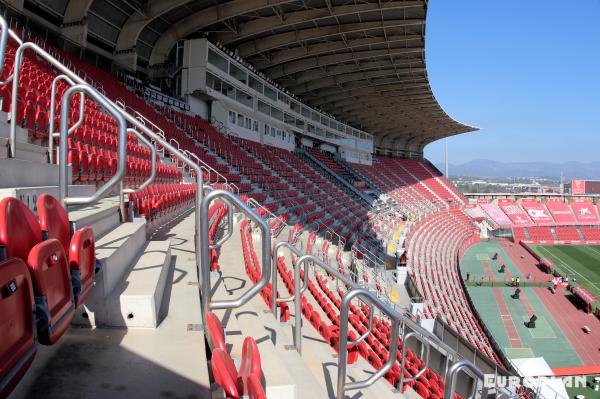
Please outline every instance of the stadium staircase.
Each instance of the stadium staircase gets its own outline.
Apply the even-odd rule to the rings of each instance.
[[[331,176],[330,180],[335,181],[337,185],[343,186],[345,190],[351,192],[364,201],[369,205],[376,199],[370,195],[368,195],[359,190],[346,178],[338,173],[344,169],[325,155],[316,150],[297,148],[296,151],[300,155],[314,164],[327,175]],[[334,164],[336,166],[336,170],[331,169]],[[326,164],[324,160],[331,161]]]
[[[201,118],[144,102],[115,81],[114,77],[39,41],[23,43],[0,17],[0,76],[5,82],[12,73],[13,85],[1,85],[4,152],[0,153],[1,200],[0,205],[0,279],[3,315],[1,356],[0,395],[21,398],[40,396],[52,398],[91,396],[96,397],[237,397],[245,395],[251,398],[344,397],[358,388],[365,397],[459,398],[481,389],[482,371],[415,322],[414,317],[397,311],[373,292],[373,271],[365,269],[366,274],[352,277],[343,245],[356,236],[369,212],[365,204],[342,184],[323,178],[313,166],[292,154],[225,136]],[[469,230],[459,211],[450,209],[448,219],[434,221],[466,238]],[[425,198],[428,205],[441,202],[424,186],[416,190],[406,187],[406,195]],[[287,225],[290,210],[315,230]],[[451,266],[453,253],[438,245],[433,250]],[[477,330],[467,335],[478,344],[482,342]],[[448,247],[455,252],[460,242],[452,241]],[[58,102],[50,101],[54,85]],[[273,250],[274,243],[282,243],[282,251]],[[58,74],[64,75],[60,83],[52,84]],[[431,229],[431,234],[444,234],[443,230]],[[14,61],[24,55],[22,66]],[[335,232],[338,245],[331,244]]]

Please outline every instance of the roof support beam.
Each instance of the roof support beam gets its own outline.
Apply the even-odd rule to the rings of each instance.
[[[337,76],[331,76],[325,77],[309,82],[300,85],[288,87],[288,89],[296,95],[301,95],[305,93],[324,88],[340,86],[346,83],[372,79],[381,77],[414,75],[415,79],[421,79],[425,76],[418,76],[425,72],[425,68],[396,68],[386,67],[388,68],[364,72],[351,73]]]
[[[349,15],[375,13],[379,14],[379,20],[381,13],[387,12],[395,10],[411,8],[424,8],[424,0],[418,1],[396,1],[350,4],[337,6],[318,8],[314,8],[293,12],[288,12],[283,20],[277,15],[251,20],[241,24],[237,34],[227,33],[220,33],[215,36],[215,39],[226,45],[243,41],[253,36],[273,31],[279,28],[291,26],[309,21],[317,22],[324,19],[329,19],[332,17],[341,17]]]
[[[410,92],[412,94],[427,94],[428,85],[424,83],[411,86],[408,86],[404,84],[394,84],[388,84],[376,87],[366,87],[352,90],[342,93],[338,93],[328,96],[324,96],[309,102],[313,105],[320,106],[349,97],[357,97],[368,94],[374,94],[380,96],[387,91],[403,91]]]
[[[419,27],[422,23],[422,20],[385,20],[387,21],[375,21],[356,23],[337,25],[338,24],[319,27],[292,31],[265,37],[258,40],[253,40],[240,44],[237,48],[239,54],[243,59],[254,55],[263,52],[309,40],[317,40],[333,36],[350,33],[380,29],[404,27],[414,25],[414,21],[418,21]],[[421,38],[420,34],[415,36]]]
[[[415,56],[419,59],[423,59],[423,47],[412,47],[408,48],[399,48],[376,50],[356,51],[356,52],[327,55],[319,57],[304,59],[276,66],[265,70],[265,73],[275,80],[280,78],[286,75],[317,68],[353,61],[385,57],[404,56],[408,59],[414,60]]]
[[[378,37],[370,37],[344,41],[333,41],[315,44],[305,47],[296,47],[270,53],[269,59],[269,63],[259,60],[253,62],[254,66],[260,70],[272,67],[276,65],[288,63],[296,60],[313,57],[340,50],[350,50],[355,48],[387,44],[391,46],[395,46],[399,43],[411,42],[410,46],[419,46],[418,48],[422,48],[421,36],[417,35],[400,36]]]
[[[194,13],[184,18],[176,24],[171,27],[158,39],[153,48],[150,60],[151,65],[164,61],[169,51],[178,40],[185,37],[193,32],[201,30],[209,26],[243,14],[254,12],[266,8],[271,8],[283,4],[294,2],[295,0],[234,0],[224,3],[215,5]]]
[[[144,15],[137,13],[131,14],[121,29],[117,40],[115,53],[117,62],[131,69],[135,69],[137,62],[135,48],[140,34],[147,24],[157,17],[178,7],[184,6],[189,0],[149,0],[144,7]]]

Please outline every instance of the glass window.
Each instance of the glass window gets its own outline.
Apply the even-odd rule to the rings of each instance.
[[[311,114],[310,108],[309,110],[307,107],[302,107],[302,115],[308,118],[310,118]]]
[[[300,114],[301,112],[301,107],[299,103],[295,101],[291,101],[290,104],[291,111],[292,110]]]
[[[258,121],[254,120],[252,122],[252,129],[254,132],[258,132]]]
[[[238,117],[237,124],[242,127],[244,126],[244,117],[243,115],[238,113]]]
[[[234,64],[235,63],[230,63],[230,75],[241,82],[245,83],[246,85],[247,80],[247,76],[246,72],[241,69]]]
[[[250,74],[249,81],[249,86],[256,91],[262,94],[263,92],[263,84],[257,79],[251,75]]]
[[[258,103],[258,111],[266,115],[270,115],[270,105],[264,102],[259,100]]]
[[[252,124],[252,120],[248,117],[246,117],[245,120],[245,126],[247,129],[251,129]]]
[[[264,127],[264,132],[265,134],[269,134],[269,130],[270,132],[268,124],[265,124]]]
[[[274,137],[275,137],[276,133],[276,129],[275,127],[271,127],[271,136]]]
[[[227,72],[228,61],[223,57],[213,50],[209,48],[208,55],[208,62],[213,65],[225,72]]]
[[[236,113],[233,111],[229,111],[229,122],[233,124],[237,123],[236,122]]]
[[[271,116],[279,120],[283,121],[283,112],[280,110],[274,107],[271,107]]]
[[[250,95],[241,90],[237,89],[236,92],[236,101],[237,101],[242,104],[251,108],[253,107],[253,97]]]
[[[222,82],[221,93],[224,95],[233,99],[235,99],[235,88],[231,85],[225,82]]]
[[[265,86],[264,89],[264,95],[269,98],[275,101],[277,100],[277,95],[275,91],[271,88],[269,86]]]

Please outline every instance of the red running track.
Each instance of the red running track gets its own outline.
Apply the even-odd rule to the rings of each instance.
[[[546,282],[550,281],[548,275],[540,270],[537,266],[537,260],[524,248],[520,245],[508,240],[500,240],[498,242],[506,253],[517,267],[522,274],[522,281],[535,282]],[[526,276],[531,274],[531,279],[527,281]]]

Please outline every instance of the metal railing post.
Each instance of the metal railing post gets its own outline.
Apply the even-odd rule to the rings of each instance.
[[[272,281],[271,280],[273,296],[272,311],[274,315],[276,315],[278,303],[288,302],[294,299],[296,296],[292,296],[285,298],[277,298],[278,290],[278,273],[277,269],[278,261],[278,257],[279,251],[281,247],[285,247],[289,249],[292,253],[300,257],[304,254],[301,251],[287,241],[279,241],[275,246],[273,250],[272,271],[271,273]],[[305,275],[307,272],[305,270]]]
[[[402,392],[404,383],[414,381],[418,379],[427,369],[429,361],[430,353],[430,347],[429,343],[424,340],[421,335],[413,331],[406,334],[406,328],[404,334],[402,341],[403,343],[401,359],[401,365],[400,369],[403,370],[405,366],[406,360],[406,353],[407,343],[410,338],[414,338],[420,342],[422,346],[421,349],[421,358],[423,358],[424,351],[423,348],[425,348],[426,355],[424,361],[424,365],[422,369],[417,372],[413,377],[405,378],[403,373],[400,374],[400,379],[398,385],[398,390]]]
[[[126,170],[126,161],[127,125],[125,119],[114,105],[110,103],[99,93],[93,88],[86,84],[78,84],[68,89],[63,96],[61,108],[60,134],[59,141],[60,146],[59,167],[59,200],[63,206],[70,204],[89,204],[97,201],[104,196],[124,178]],[[87,197],[78,197],[68,198],[68,185],[69,183],[67,174],[68,170],[67,166],[68,160],[68,120],[71,96],[78,92],[84,92],[108,111],[117,121],[119,126],[118,130],[117,169],[115,175],[92,195]],[[17,76],[15,69],[15,77]]]
[[[461,360],[454,363],[448,370],[445,376],[445,386],[444,399],[453,399],[454,397],[456,381],[459,371],[466,368],[472,372],[476,378],[473,387],[471,394],[467,397],[474,399],[477,392],[477,381],[480,380],[484,383],[485,380],[484,375],[481,370],[468,360]],[[483,383],[482,389],[481,398],[485,398],[487,397],[486,393],[487,389],[484,384]]]
[[[389,370],[390,370],[396,361],[398,348],[399,326],[399,322],[403,316],[381,301],[369,291],[361,288],[348,291],[343,297],[340,310],[340,326],[339,349],[338,367],[337,388],[337,399],[345,399],[345,390],[352,390],[364,388],[371,386]],[[388,359],[384,365],[367,379],[362,381],[346,384],[348,333],[349,306],[353,298],[359,296],[367,298],[372,305],[377,307],[384,313],[390,317],[391,325],[390,345]]]
[[[135,188],[126,188],[122,190],[122,192],[128,194],[140,192],[154,181],[156,175],[156,171],[157,151],[154,145],[134,128],[128,128],[126,133],[131,133],[135,135],[143,144],[150,148],[151,152],[151,174],[142,184]]]
[[[60,137],[60,133],[54,132],[55,117],[56,95],[57,84],[59,80],[64,80],[72,86],[76,84],[69,77],[63,74],[60,74],[55,77],[52,83],[51,92],[51,96],[49,118],[49,141],[48,145],[49,157],[49,163],[53,163],[54,151],[54,137]],[[71,135],[77,128],[83,124],[84,120],[85,94],[81,91],[80,96],[79,117],[76,123],[72,127],[68,129],[68,135]]]
[[[211,309],[223,309],[236,308],[245,304],[263,288],[268,284],[270,278],[271,268],[271,244],[270,231],[267,223],[238,197],[226,190],[213,190],[203,198],[200,208],[200,234],[206,242],[202,243],[200,252],[202,269],[201,270],[201,291],[202,313],[204,318]],[[220,301],[211,301],[211,295],[209,242],[208,241],[209,222],[208,213],[210,204],[212,201],[223,197],[230,201],[231,205],[235,206],[247,215],[256,223],[257,223],[262,231],[262,272],[261,279],[252,287],[238,298],[234,300]]]

